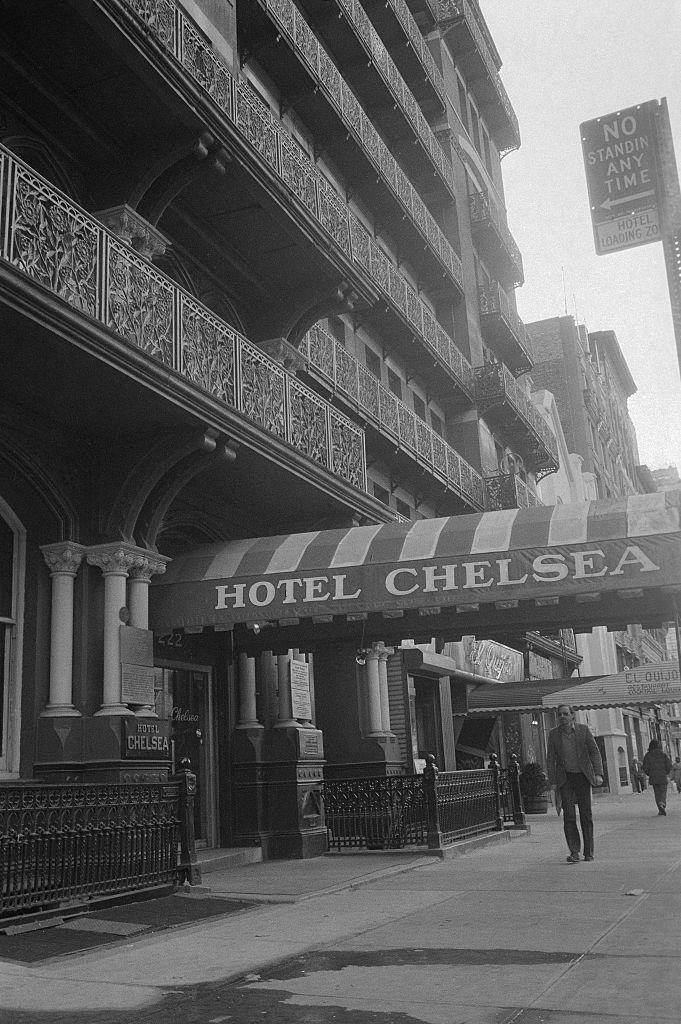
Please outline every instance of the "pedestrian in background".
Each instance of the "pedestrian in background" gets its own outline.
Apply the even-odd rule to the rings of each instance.
[[[637,758],[634,758],[631,763],[631,774],[634,792],[638,793],[642,793],[646,787],[646,779],[645,774],[642,769],[641,761]]]
[[[671,769],[670,776],[671,781],[675,785],[677,793],[681,793],[681,757],[676,757]]]
[[[642,766],[653,788],[659,815],[666,816],[666,798],[669,776],[672,766],[670,758],[661,748],[660,740],[652,739],[649,744],[648,750],[644,758]]]
[[[576,809],[578,806],[583,844],[584,861],[594,861],[594,844],[591,793],[592,786],[600,786],[603,782],[603,765],[598,747],[587,725],[575,723],[573,711],[568,705],[560,705],[557,710],[560,725],[549,732],[547,747],[547,768],[549,781],[560,794],[563,812],[564,833],[569,850],[568,863],[577,863],[580,859],[580,849],[582,845],[576,821]]]

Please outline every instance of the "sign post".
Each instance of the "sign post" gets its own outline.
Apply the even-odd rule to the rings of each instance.
[[[681,196],[666,98],[658,102],[653,100],[582,123],[580,128],[596,253],[602,255],[662,240],[664,252],[678,362],[681,371]]]
[[[662,240],[658,173],[657,138],[654,121],[656,101],[648,102],[585,122],[580,127],[596,251],[600,255]]]

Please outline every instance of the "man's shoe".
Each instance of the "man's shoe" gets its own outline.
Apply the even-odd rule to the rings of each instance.
[[[660,808],[659,813],[659,815],[666,816],[666,811],[664,808]]]
[[[587,862],[593,862],[594,858],[593,855],[585,855],[584,857],[584,861]]]
[[[567,863],[575,863],[579,862],[580,858],[579,853],[575,851],[570,853],[567,858]]]

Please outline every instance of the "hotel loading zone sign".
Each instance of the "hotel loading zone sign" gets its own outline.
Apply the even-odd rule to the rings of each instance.
[[[657,142],[655,114],[658,101],[650,101],[639,105],[585,122],[580,127],[596,251],[598,255],[614,252],[662,240],[660,182],[658,169]]]

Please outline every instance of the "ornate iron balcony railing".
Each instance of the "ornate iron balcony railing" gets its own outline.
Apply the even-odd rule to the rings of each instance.
[[[498,69],[490,51],[490,47],[478,21],[479,14],[475,6],[466,0],[436,0],[436,16],[439,23],[446,27],[460,26],[465,29],[468,39],[475,45],[475,50],[488,81],[495,100],[495,104],[488,104],[485,113],[486,119],[491,129],[496,132],[501,150],[506,152],[520,147],[520,134],[518,120],[499,75]],[[473,83],[473,90],[480,89],[480,80]],[[501,115],[495,118],[495,105]]]
[[[455,199],[453,172],[450,160],[445,154],[414,96],[404,80],[374,27],[360,0],[338,0],[339,5],[344,9],[355,30],[357,37],[374,63],[389,90],[406,116],[423,148]]]
[[[358,489],[366,490],[365,440],[363,431],[170,279],[148,261],[103,228],[101,224],[24,163],[0,147],[0,211],[4,212],[0,244],[0,258],[36,283],[217,399]]]
[[[387,8],[392,10],[410,42],[435,90],[443,103],[446,103],[446,91],[443,77],[413,16],[405,0],[385,0]],[[352,2],[350,0],[339,0],[340,3]]]
[[[529,507],[544,504],[535,492],[531,490],[517,473],[500,473],[495,475],[485,477],[486,507],[488,511]]]
[[[446,482],[447,486],[475,508],[482,508],[484,500],[482,477],[445,441],[399,399],[380,383],[377,377],[322,328],[314,327],[306,334],[301,350],[314,368],[355,405],[376,425],[381,432],[395,438],[401,448],[413,458],[426,463],[433,474]]]
[[[174,0],[121,0],[154,38],[203,90],[207,98],[217,105],[221,113],[268,166],[279,176],[291,195],[320,225],[336,246],[377,284],[390,304],[427,347],[434,353],[453,379],[471,393],[465,378],[470,368],[444,330],[347,204],[309,157],[300,150],[282,124],[244,82],[234,79],[224,62],[199,33],[190,19]],[[454,253],[450,246],[443,251],[446,260]],[[349,91],[343,91],[344,102],[348,102]],[[452,261],[452,274],[457,273],[457,265]],[[419,209],[414,207],[414,215],[418,220]]]
[[[507,283],[509,287],[518,287],[523,283],[524,279],[523,265],[521,253],[507,225],[499,205],[494,199],[488,190],[469,195],[469,203],[471,222],[474,234],[490,229],[502,258],[502,262],[505,266]]]
[[[500,346],[504,360],[513,370],[516,375],[530,370],[533,364],[530,345],[525,325],[511,305],[509,298],[497,281],[492,281],[478,287],[478,295],[482,330],[494,348],[495,344]]]
[[[463,274],[460,258],[444,235],[416,189],[392,154],[358,100],[292,0],[257,0],[268,11],[294,51],[298,53],[310,75],[321,88],[391,191],[453,281],[463,292]],[[341,5],[348,13],[362,41],[391,90],[395,93],[397,79],[401,84],[399,90],[400,98],[409,96],[408,110],[412,112],[410,119],[419,138],[441,174],[444,166],[441,157],[446,161],[442,148],[425,120],[415,99],[402,79],[361,5],[353,0],[340,0]],[[443,176],[453,194],[453,174],[449,163],[449,174]]]
[[[474,369],[476,399],[479,409],[483,412],[497,406],[506,405],[512,409],[525,429],[525,439],[524,450],[528,457],[527,461],[538,476],[553,472],[559,467],[558,445],[555,436],[529,397],[519,386],[506,366],[499,363],[490,363]]]

